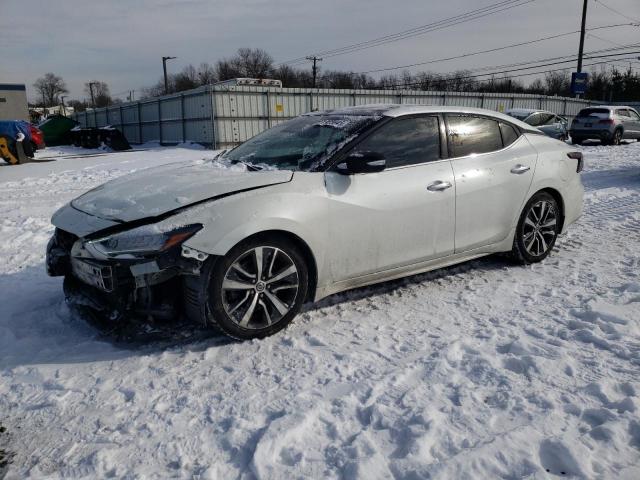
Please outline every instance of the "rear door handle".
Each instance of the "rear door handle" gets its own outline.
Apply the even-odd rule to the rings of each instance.
[[[442,191],[452,187],[452,183],[438,180],[429,185],[427,188],[430,191]]]
[[[511,169],[510,172],[514,174],[522,174],[530,170],[530,167],[525,165],[518,164]]]

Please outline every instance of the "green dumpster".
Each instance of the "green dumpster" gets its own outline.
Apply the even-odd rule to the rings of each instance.
[[[49,117],[40,124],[38,126],[44,135],[45,145],[50,146],[70,144],[71,142],[70,130],[76,126],[78,122],[62,115],[54,115]]]

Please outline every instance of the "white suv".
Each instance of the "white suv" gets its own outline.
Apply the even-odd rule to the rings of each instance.
[[[581,110],[572,122],[570,132],[572,143],[579,144],[588,139],[595,139],[599,140],[606,145],[619,145],[623,139],[640,139],[640,116],[636,110],[630,107],[624,106],[599,106],[595,107],[591,107]]]

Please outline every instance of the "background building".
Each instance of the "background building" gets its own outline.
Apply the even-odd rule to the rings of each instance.
[[[29,114],[26,93],[26,88],[24,84],[0,84],[0,120],[29,120]]]

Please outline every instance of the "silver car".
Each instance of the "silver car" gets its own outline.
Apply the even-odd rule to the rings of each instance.
[[[563,141],[568,140],[568,120],[550,111],[531,109],[511,109],[504,112],[508,115],[518,119],[540,130],[548,136]]]
[[[586,108],[581,110],[571,124],[570,132],[572,143],[579,144],[588,139],[595,139],[599,140],[606,145],[619,145],[623,139],[640,139],[640,116],[636,110],[627,106],[599,106]]]
[[[581,215],[583,190],[580,178],[582,154],[511,117],[486,110],[456,107],[373,105],[305,114],[269,129],[213,161],[157,167],[115,179],[80,196],[54,214],[52,221],[57,228],[47,250],[48,274],[63,277],[67,299],[116,319],[134,316],[157,319],[183,315],[201,324],[214,324],[230,336],[242,339],[265,337],[285,327],[306,303],[349,289],[444,267],[497,252],[509,252],[521,263],[541,262],[553,249],[556,239]]]

